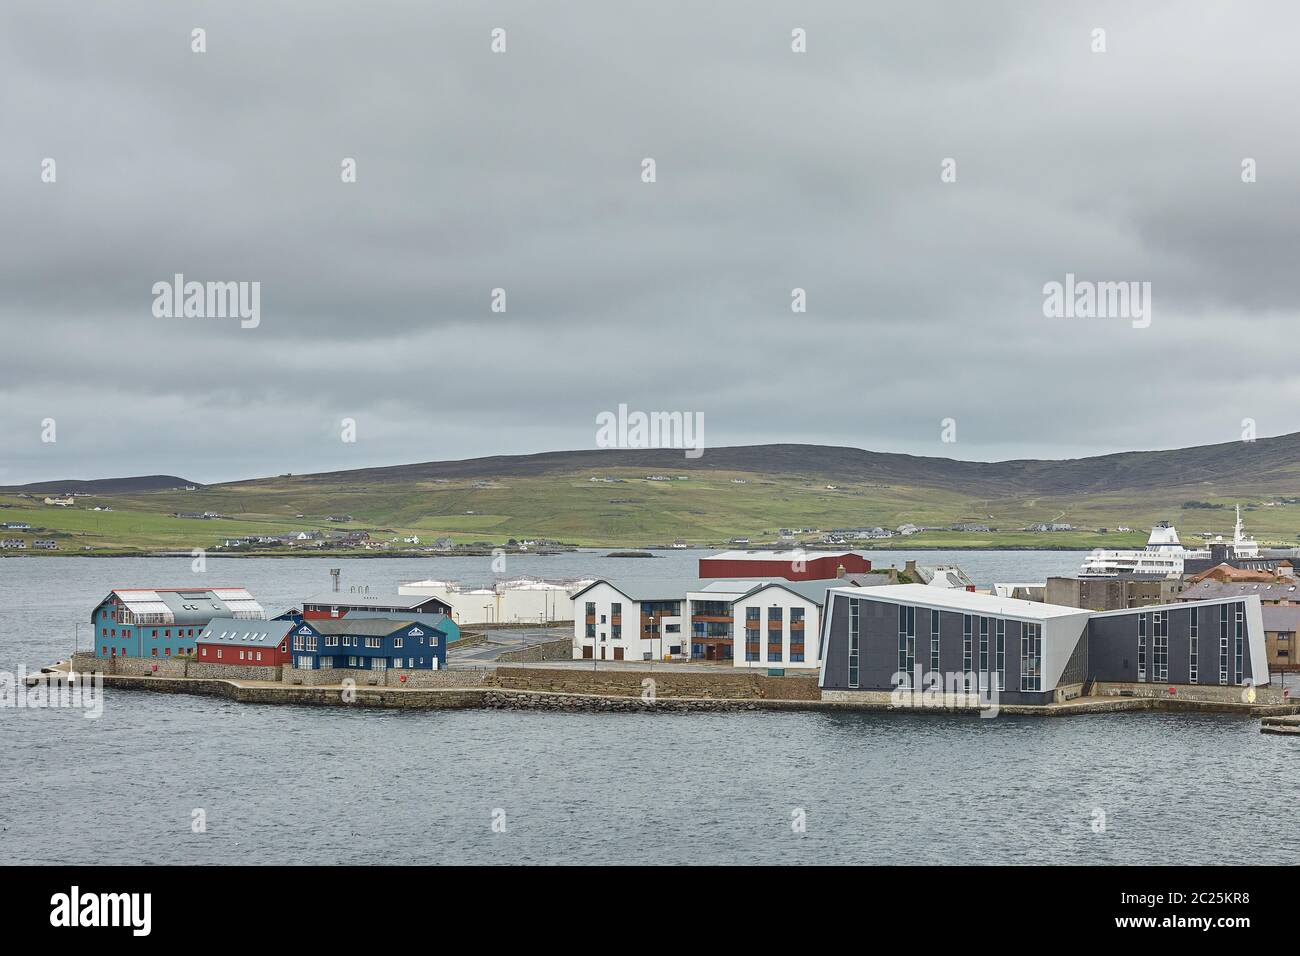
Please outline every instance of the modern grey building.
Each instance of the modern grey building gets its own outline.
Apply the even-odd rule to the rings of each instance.
[[[1260,602],[1255,595],[1102,612],[921,585],[893,585],[868,589],[834,588],[828,592],[823,625],[820,685],[825,692],[891,692],[900,687],[918,690],[934,687],[977,692],[994,688],[1001,703],[1042,705],[1078,696],[1090,682],[1178,685],[1263,686],[1269,682]]]

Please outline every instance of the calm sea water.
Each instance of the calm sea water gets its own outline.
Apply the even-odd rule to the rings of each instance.
[[[0,710],[0,772],[8,783],[0,803],[0,853],[12,861],[84,863],[330,863],[1047,862],[1188,863],[1291,862],[1300,830],[1295,817],[1297,742],[1260,735],[1255,719],[1141,714],[1058,719],[799,714],[601,715],[476,712],[418,713],[241,705],[199,698],[110,691],[102,717],[90,721],[76,712]],[[111,586],[192,583],[188,559],[57,559],[0,561],[0,668],[39,664],[66,655],[74,625]],[[327,566],[343,566],[344,582],[384,585],[415,577],[454,577],[471,583],[490,580],[487,558],[327,561],[311,559],[211,560],[206,580],[248,586],[271,609],[328,586]],[[1076,568],[1077,553],[961,553],[959,559],[977,581],[1028,580]],[[584,554],[511,560],[510,574],[599,575],[611,573],[609,560]],[[615,562],[619,573],[661,577],[692,566],[695,554]],[[206,833],[191,832],[197,810],[206,815]],[[790,826],[801,813],[807,831]]]

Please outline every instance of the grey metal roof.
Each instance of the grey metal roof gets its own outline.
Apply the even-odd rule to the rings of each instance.
[[[1300,606],[1290,605],[1286,606],[1272,605],[1262,605],[1261,609],[1265,631],[1295,632],[1300,631]]]
[[[1271,583],[1251,582],[1222,582],[1207,580],[1198,583],[1187,588],[1178,596],[1180,601],[1238,597],[1252,595],[1258,595],[1262,602],[1274,602],[1282,600],[1300,600],[1300,585],[1287,581]]]
[[[212,619],[195,640],[198,642],[215,645],[237,645],[243,647],[273,648],[281,642],[296,625],[291,621],[268,621],[248,620],[223,617]]]
[[[776,579],[759,582],[741,597],[746,598],[764,589],[771,587],[778,587],[800,596],[819,605],[824,605],[826,591],[833,587],[845,587],[845,580],[840,578],[806,581],[788,581],[780,579]]]
[[[596,585],[603,583],[616,589],[634,601],[685,600],[686,592],[702,590],[703,586],[714,579],[682,578],[641,581],[632,581],[601,579],[594,581],[572,596],[575,600]]]
[[[327,591],[306,598],[303,603],[307,605],[370,608],[392,608],[411,609],[432,601],[444,604],[449,603],[433,595],[403,595],[394,590],[373,592]]]
[[[400,620],[383,617],[349,618],[307,620],[303,622],[322,635],[339,636],[362,636],[383,637],[405,628],[420,623],[407,617]]]
[[[167,588],[159,589],[137,588],[123,588],[112,591],[128,608],[138,611],[168,614],[173,619],[159,626],[202,626],[215,617],[226,617],[244,611],[258,621],[265,617],[264,610],[246,589],[240,588]]]
[[[922,583],[938,586],[957,588],[963,588],[974,583],[959,567],[953,565],[937,565],[933,566],[916,564],[915,569]]]
[[[437,629],[446,636],[445,624],[451,620],[447,615],[440,612],[430,613],[402,614],[402,620],[409,620],[430,628]],[[341,618],[336,620],[381,619],[389,619],[387,612],[362,610],[349,610],[345,618]],[[318,623],[312,619],[305,623],[312,624]]]
[[[691,579],[667,579],[647,581],[616,581],[608,579],[599,579],[573,595],[574,600],[579,600],[582,594],[597,584],[606,583],[634,601],[684,600],[688,593],[699,594],[717,593],[720,600],[729,600],[728,595],[745,596],[763,587],[779,586],[818,603],[824,603],[825,593],[830,587],[845,586],[849,583],[844,577],[810,581],[790,581],[779,578],[729,579]],[[880,575],[882,584],[889,584],[888,575]]]
[[[888,573],[869,572],[871,573],[849,573],[839,583],[860,587],[870,587],[883,586],[895,583]]]

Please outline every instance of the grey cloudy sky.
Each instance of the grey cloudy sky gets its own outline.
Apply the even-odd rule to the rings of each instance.
[[[0,482],[170,472],[203,481],[378,464],[594,447],[596,414],[618,407],[703,412],[709,445],[802,441],[963,458],[1054,457],[1237,440],[1246,416],[1266,435],[1295,431],[1298,252],[1300,7],[1292,3],[596,2],[64,2],[11,0],[0,7],[0,437]],[[1082,279],[1151,281],[1154,304],[1150,329],[1122,319],[1045,319],[1042,286],[1072,271]],[[235,319],[156,319],[151,286],[179,272],[189,279],[261,282],[261,326],[242,330]],[[807,289],[808,313],[790,313],[791,288]],[[489,311],[491,288],[507,289],[508,313]],[[356,157],[358,183],[340,182],[342,158]],[[341,418],[357,419],[358,442],[340,442]],[[807,54],[790,52],[792,28],[807,29]],[[489,51],[492,28],[507,29],[507,53]],[[957,183],[939,182],[944,157],[957,159]],[[957,419],[957,443],[939,442],[944,417]],[[1258,183],[1241,182],[1242,158],[1258,161]],[[207,30],[207,53],[190,52],[192,28]],[[641,182],[642,158],[656,159],[658,182]],[[56,159],[57,183],[41,182],[43,158]],[[40,441],[44,418],[56,419],[57,442]],[[1090,51],[1095,27],[1106,29],[1106,53]]]

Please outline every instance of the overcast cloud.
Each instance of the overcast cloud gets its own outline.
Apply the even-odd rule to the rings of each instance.
[[[170,472],[200,481],[594,446],[596,414],[618,407],[703,412],[709,445],[797,441],[973,459],[1060,457],[1237,440],[1248,416],[1263,436],[1297,430],[1298,111],[1300,8],[1293,3],[608,2],[65,2],[10,0],[0,9],[0,438],[0,482]],[[151,287],[178,272],[190,279],[261,282],[261,326],[243,330],[236,319],[156,319]],[[1153,321],[1044,318],[1042,286],[1070,272],[1083,279],[1151,281]],[[807,289],[808,313],[791,314],[791,288]],[[494,287],[507,289],[508,313],[488,310]],[[939,182],[943,158],[957,159],[957,183]],[[342,158],[357,159],[358,182],[341,183]],[[507,53],[489,51],[492,28],[507,30]],[[357,443],[339,441],[342,418],[357,420]],[[807,54],[790,52],[793,28],[807,29]],[[191,53],[192,28],[207,30],[207,53]],[[945,417],[957,419],[957,443],[939,441]],[[642,158],[657,160],[657,183],[641,182]],[[1241,182],[1244,157],[1257,160],[1258,183]],[[1095,27],[1106,29],[1106,53],[1090,51]],[[41,182],[44,158],[57,161],[57,182]],[[57,421],[57,442],[40,441],[45,418]]]

